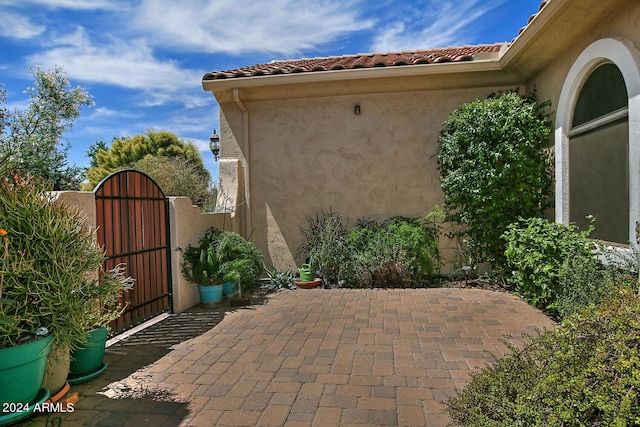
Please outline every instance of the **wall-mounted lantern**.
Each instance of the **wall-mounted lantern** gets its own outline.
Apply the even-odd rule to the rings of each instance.
[[[219,140],[220,140],[219,136],[216,132],[216,130],[214,127],[213,133],[209,138],[209,147],[214,156],[214,160],[217,161],[219,160],[220,146]]]

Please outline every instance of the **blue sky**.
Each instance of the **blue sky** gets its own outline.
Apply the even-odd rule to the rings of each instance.
[[[33,83],[28,68],[38,65],[47,71],[61,65],[73,86],[81,86],[93,96],[96,106],[83,110],[72,132],[65,136],[71,145],[69,163],[87,167],[86,152],[90,144],[100,140],[110,143],[113,138],[145,133],[147,129],[172,131],[183,139],[195,142],[201,149],[205,164],[217,179],[217,168],[208,149],[208,138],[214,128],[218,128],[218,107],[212,95],[202,90],[201,79],[204,73],[269,62],[275,59],[292,59],[360,53],[385,52],[511,41],[538,9],[540,0],[195,0],[0,0],[0,79],[8,93],[8,107],[22,109],[28,100],[22,92]]]

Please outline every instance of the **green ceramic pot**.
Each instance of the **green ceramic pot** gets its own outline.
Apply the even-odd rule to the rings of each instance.
[[[52,335],[50,335],[16,347],[0,349],[0,404],[3,408],[9,403],[30,403],[34,401],[41,387],[45,370],[46,361],[51,348]]]
[[[69,377],[74,378],[83,377],[99,370],[102,366],[104,361],[105,347],[108,336],[107,328],[101,327],[89,331],[88,344],[72,351],[71,356],[70,372]]]

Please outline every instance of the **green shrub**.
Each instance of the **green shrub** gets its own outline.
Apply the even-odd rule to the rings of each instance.
[[[279,270],[274,266],[266,267],[264,269],[268,277],[259,280],[261,281],[262,288],[270,292],[276,292],[289,289],[295,289],[294,281],[295,279],[292,269],[289,267],[284,270]]]
[[[547,150],[551,126],[545,109],[550,103],[536,104],[535,96],[523,97],[514,92],[507,92],[483,101],[479,100],[463,105],[453,112],[445,122],[439,137],[438,161],[446,215],[445,219],[457,225],[457,238],[467,243],[473,263],[489,262],[495,267],[502,267],[504,260],[504,242],[501,237],[508,225],[522,218],[541,216],[549,201],[552,179],[550,155]]]
[[[583,268],[595,269],[595,260],[593,253],[596,247],[594,243],[588,239],[591,229],[584,231],[579,231],[575,225],[564,225],[550,222],[541,218],[530,218],[509,225],[503,236],[506,246],[505,254],[508,266],[514,273],[515,291],[533,306],[551,311],[557,310],[557,299],[560,292],[560,274],[564,263],[568,260],[572,260],[577,263]]]
[[[405,287],[422,282],[427,275],[431,275],[439,271],[440,263],[438,248],[438,212],[423,218],[412,219],[400,217],[395,217],[384,223],[379,224],[371,220],[360,220],[354,229],[348,233],[347,239],[353,249],[356,259],[356,264],[362,276],[360,283],[375,287]],[[370,279],[366,277],[368,271]]]
[[[564,318],[574,313],[584,307],[593,306],[599,303],[603,297],[605,297],[608,289],[608,285],[628,274],[618,270],[618,268],[612,265],[606,266],[595,262],[590,258],[582,257],[571,258],[565,260],[560,268],[558,276],[559,286],[556,307],[559,315]]]
[[[452,420],[462,426],[546,426],[640,426],[640,300],[631,287],[626,283],[611,289],[604,301],[594,308],[583,308],[567,318],[559,328],[540,332],[522,349],[511,347],[512,353],[495,361],[485,369],[472,373],[470,383],[447,402]]]
[[[21,344],[32,337],[40,327],[46,327],[53,335],[53,341],[58,347],[71,349],[86,341],[86,332],[93,327],[102,326],[122,314],[121,293],[131,288],[133,281],[125,276],[125,267],[121,264],[106,272],[102,267],[104,252],[95,240],[95,231],[84,222],[78,210],[56,201],[42,180],[22,177],[15,171],[1,170],[3,162],[0,157],[0,274],[0,348],[10,347]]]
[[[439,221],[441,217],[437,211],[423,218],[415,219],[396,217],[382,223],[369,219],[359,219],[354,228],[349,230],[344,224],[340,215],[331,211],[327,213],[323,212],[314,218],[307,215],[307,228],[302,229],[304,239],[299,254],[308,256],[312,264],[328,286],[363,287],[402,287],[413,286],[424,281],[425,277],[439,271],[440,261],[438,251]]]
[[[263,271],[264,266],[262,254],[253,243],[246,240],[237,233],[225,231],[220,233],[218,248],[218,253],[221,263],[221,269],[224,274],[233,277],[234,281],[239,281],[243,290],[251,291],[255,288],[256,282]]]
[[[166,196],[185,196],[190,198],[193,204],[201,208],[202,212],[210,212],[215,210],[217,189],[213,184],[211,177],[207,171],[203,171],[201,167],[191,159],[179,156],[173,157],[148,155],[130,165],[132,169],[145,173],[153,179],[160,187]]]
[[[339,213],[330,210],[326,212],[322,211],[314,217],[305,214],[307,228],[300,227],[303,235],[303,240],[297,254],[309,260],[313,268],[318,271],[324,282],[325,286],[333,287],[355,282],[357,277],[352,250],[347,240],[347,227]]]
[[[190,245],[184,250],[183,261],[181,271],[186,279],[199,285],[210,285],[221,284],[228,281],[239,282],[244,290],[251,291],[263,270],[263,260],[261,252],[251,243],[235,232],[221,231],[215,228],[209,228],[199,241],[197,246]]]

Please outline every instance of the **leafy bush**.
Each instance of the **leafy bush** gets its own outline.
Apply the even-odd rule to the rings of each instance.
[[[560,276],[563,266],[567,260],[571,260],[582,268],[594,269],[596,263],[593,253],[596,248],[595,244],[587,238],[593,228],[585,231],[579,231],[575,225],[566,225],[550,222],[541,218],[530,218],[517,223],[510,224],[503,236],[506,246],[505,256],[509,267],[514,270],[515,289],[518,294],[524,297],[527,302],[536,307],[552,311],[557,310],[557,299],[561,289]],[[566,265],[565,270],[570,266]]]
[[[340,214],[329,210],[329,212],[322,211],[314,217],[305,214],[307,228],[300,228],[303,235],[303,241],[297,253],[304,256],[310,260],[313,268],[318,270],[326,286],[336,286],[354,282],[356,278],[354,260],[351,248],[347,240],[347,229]]]
[[[421,282],[426,275],[432,274],[439,270],[440,263],[438,249],[438,215],[435,213],[423,218],[412,219],[400,217],[395,217],[384,223],[380,224],[370,220],[360,220],[355,228],[348,233],[347,239],[353,249],[356,259],[356,264],[361,275],[370,274],[370,281],[362,277],[359,283],[377,287],[405,287],[417,282]]]
[[[246,240],[237,233],[225,231],[221,233],[219,237],[218,253],[221,263],[221,271],[234,281],[239,281],[243,290],[250,291],[254,289],[257,279],[263,271],[264,266],[262,254],[255,246],[254,244]]]
[[[438,251],[439,216],[437,212],[424,217],[415,219],[396,217],[382,223],[367,219],[360,219],[354,228],[349,230],[343,225],[341,216],[330,211],[312,218],[307,216],[308,228],[303,230],[305,239],[301,247],[301,252],[308,255],[312,265],[319,270],[322,277],[329,286],[368,287],[406,287],[423,281],[425,277],[439,270],[440,262]]]
[[[501,237],[508,225],[520,218],[539,217],[548,205],[552,182],[551,163],[547,150],[551,126],[545,109],[550,103],[536,104],[535,96],[523,97],[514,92],[507,92],[483,101],[478,100],[461,106],[449,116],[439,137],[438,161],[444,198],[445,219],[459,225],[458,238],[467,242],[474,263],[489,262],[495,267],[502,267],[504,260],[504,242]]]
[[[512,353],[482,370],[471,374],[471,382],[453,398],[447,402],[453,420],[463,426],[632,426],[640,424],[640,300],[632,287],[623,282],[620,286],[613,288],[603,302],[594,308],[584,308],[567,318],[559,328],[538,333],[523,349],[511,348]]]
[[[101,267],[104,260],[104,252],[94,239],[95,230],[85,224],[78,211],[54,200],[43,181],[31,178],[23,178],[15,171],[1,171],[0,176],[0,232],[2,247],[0,254],[0,348],[15,346],[30,339],[40,327],[46,327],[53,335],[53,341],[58,347],[71,349],[86,340],[86,331],[116,318],[123,312],[118,300],[122,292],[131,288],[132,279],[125,277],[124,265],[118,265],[114,269],[105,271]]]
[[[559,287],[556,304],[558,313],[562,318],[569,316],[582,308],[596,305],[606,296],[609,284],[619,280],[624,280],[625,276],[629,277],[629,273],[622,270],[615,264],[602,265],[586,257],[574,257],[565,260],[559,271]]]
[[[261,252],[252,244],[236,233],[227,231],[223,232],[215,228],[209,228],[199,241],[197,246],[190,245],[184,250],[183,261],[181,270],[185,278],[194,283],[205,286],[219,284],[229,281],[240,282],[242,289],[250,291],[263,270],[263,261]]]

